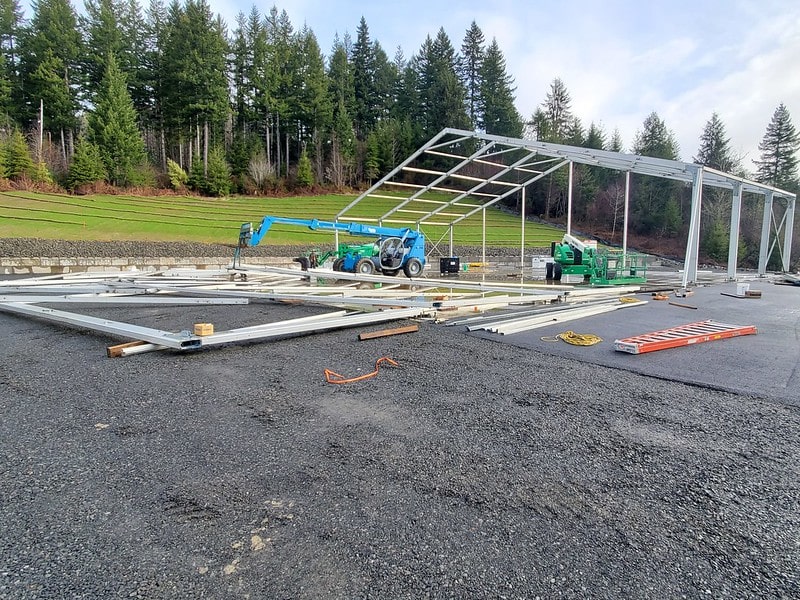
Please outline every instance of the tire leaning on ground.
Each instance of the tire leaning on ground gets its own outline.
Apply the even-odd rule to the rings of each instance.
[[[403,268],[404,273],[407,277],[412,278],[420,275],[423,269],[422,263],[419,259],[411,258],[406,263]]]
[[[345,261],[344,258],[337,258],[334,262],[331,268],[335,271],[341,271],[343,270],[343,266]]]

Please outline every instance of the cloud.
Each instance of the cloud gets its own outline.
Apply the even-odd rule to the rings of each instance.
[[[473,19],[482,30],[488,43],[495,37],[507,61],[508,73],[515,79],[517,108],[527,119],[544,99],[554,78],[561,77],[571,95],[573,112],[587,127],[591,121],[603,125],[609,135],[617,127],[628,150],[647,116],[655,111],[675,134],[685,161],[696,153],[705,123],[716,110],[726,127],[733,151],[746,155],[746,167],[752,167],[750,160],[758,157],[757,147],[778,104],[785,103],[800,129],[800,78],[793,77],[800,52],[800,4],[779,0],[676,0],[666,3],[619,0],[574,0],[568,3],[545,3],[522,0],[464,0],[450,3],[408,0],[401,5],[347,1],[290,0],[279,3],[299,29],[305,22],[316,34],[323,53],[329,53],[335,33],[354,35],[362,14],[366,19],[372,39],[379,41],[390,58],[399,44],[407,58],[416,53],[427,35],[435,36],[442,25],[458,50]],[[237,4],[215,1],[214,9],[230,15],[227,22],[232,23]],[[246,14],[251,6],[242,0],[239,5]]]

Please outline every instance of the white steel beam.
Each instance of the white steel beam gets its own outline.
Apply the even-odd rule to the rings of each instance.
[[[683,279],[682,284],[685,287],[696,282],[699,256],[699,242],[703,179],[703,168],[696,168],[692,189],[692,195],[690,221],[686,250]]]
[[[763,212],[762,222],[762,226],[758,266],[758,274],[762,276],[765,275],[769,257],[770,229],[773,213],[774,192],[769,191],[766,195]]]
[[[795,214],[796,199],[789,199],[787,203],[786,216],[786,221],[784,233],[784,240],[783,263],[782,267],[784,272],[789,272],[790,268],[790,263],[793,235],[793,229]]]
[[[738,249],[740,226],[742,195],[742,184],[738,182],[734,184],[732,199],[732,203],[730,223],[729,248],[727,270],[727,278],[732,281],[736,279],[736,275],[738,262]]]
[[[200,344],[199,337],[188,332],[176,333],[105,319],[98,318],[21,303],[0,303],[0,310],[44,319],[55,322],[110,334],[136,340],[140,340],[177,349],[185,349],[198,348]]]

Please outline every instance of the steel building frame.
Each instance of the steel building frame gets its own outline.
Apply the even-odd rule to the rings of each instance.
[[[696,283],[698,266],[703,186],[726,189],[732,192],[732,204],[727,275],[732,280],[736,278],[739,226],[743,192],[763,197],[764,206],[758,270],[759,275],[765,275],[769,257],[777,246],[784,272],[789,270],[796,198],[794,193],[732,175],[701,165],[677,161],[446,128],[406,159],[388,174],[336,214],[337,221],[367,221],[411,225],[421,230],[427,225],[448,227],[450,256],[453,252],[453,226],[483,211],[484,223],[482,245],[485,262],[485,209],[516,193],[521,195],[521,223],[520,260],[524,266],[525,191],[528,185],[566,166],[569,170],[567,220],[567,233],[572,231],[572,176],[575,163],[611,169],[626,173],[626,182],[623,238],[623,252],[627,252],[628,209],[631,173],[675,180],[690,186],[692,191],[691,211],[684,266],[683,286]],[[377,215],[374,207],[379,204],[368,200],[395,202],[389,209]],[[785,205],[782,214],[775,212],[776,202]],[[442,240],[433,241],[434,249]]]

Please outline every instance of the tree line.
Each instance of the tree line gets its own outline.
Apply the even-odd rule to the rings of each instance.
[[[474,21],[457,47],[442,27],[407,58],[399,46],[391,55],[372,37],[363,16],[352,36],[336,37],[326,55],[310,27],[295,28],[286,12],[274,6],[264,15],[254,6],[228,26],[205,0],[151,0],[145,8],[136,0],[86,0],[80,16],[69,0],[33,0],[30,17],[25,19],[18,0],[0,0],[0,110],[4,116],[2,166],[5,177],[77,189],[100,181],[116,187],[172,186],[210,195],[273,193],[300,187],[356,188],[380,178],[443,128],[450,127],[614,151],[625,151],[619,131],[607,132],[593,122],[587,126],[572,112],[570,95],[561,79],[554,79],[541,104],[525,119],[515,106],[515,83],[496,39],[488,40]],[[635,175],[631,206],[634,230],[643,235],[676,236],[686,229],[688,192],[676,183]],[[574,176],[574,221],[617,235],[621,217],[621,174],[591,167],[577,167]],[[764,136],[754,178],[789,190],[796,190],[798,137],[785,106],[778,106]],[[722,120],[714,113],[701,134],[695,162],[748,176],[747,167],[732,153]],[[630,148],[632,153],[677,160],[680,153],[674,135],[655,112],[645,119]],[[532,211],[548,220],[564,216],[567,183],[563,172],[531,185]],[[704,239],[722,238],[727,195],[713,193],[705,203]],[[704,249],[721,253],[710,244]]]
[[[335,39],[326,58],[311,29],[295,29],[286,12],[273,7],[264,15],[254,6],[248,14],[240,13],[230,30],[205,0],[151,0],[146,10],[136,0],[85,0],[85,14],[78,15],[69,0],[33,0],[30,19],[24,19],[18,0],[0,0],[0,107],[6,116],[6,131],[20,128],[29,135],[37,163],[45,164],[57,180],[69,183],[84,173],[86,159],[99,155],[105,168],[105,180],[117,186],[141,185],[163,174],[174,181],[185,169],[187,184],[198,187],[209,174],[228,169],[234,192],[260,192],[274,186],[328,184],[337,187],[355,186],[376,179],[444,127],[479,128],[498,134],[521,136],[523,120],[514,105],[513,79],[507,74],[505,59],[495,39],[488,43],[475,22],[466,36],[460,53],[442,28],[407,60],[399,47],[391,59],[377,40],[372,40],[366,21],[362,17],[353,40],[349,35]],[[77,155],[84,166],[70,181],[69,169]]]

